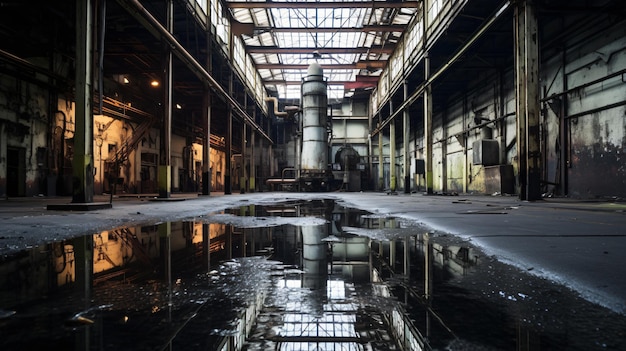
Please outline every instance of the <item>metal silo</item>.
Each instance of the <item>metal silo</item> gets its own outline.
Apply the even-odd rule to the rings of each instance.
[[[303,79],[302,86],[302,145],[300,159],[300,183],[303,190],[327,190],[329,177],[328,160],[328,140],[329,136],[327,123],[327,106],[328,102],[327,93],[327,83],[323,76],[323,71],[319,64],[313,63],[308,67],[307,76]]]

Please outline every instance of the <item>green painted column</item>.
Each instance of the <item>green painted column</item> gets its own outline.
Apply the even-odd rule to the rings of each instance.
[[[158,181],[159,198],[171,198],[171,156],[172,110],[172,65],[173,55],[169,45],[163,45],[166,51],[165,55],[164,74],[164,115],[161,133],[162,139]],[[173,30],[173,0],[168,0],[167,5],[167,29],[171,34]]]
[[[93,22],[92,15],[92,0],[76,0],[76,83],[76,100],[75,123],[73,168],[72,195],[72,203],[88,203],[93,202],[93,194],[94,190],[93,183],[94,179],[93,152],[93,138],[92,91],[93,80],[92,71]]]

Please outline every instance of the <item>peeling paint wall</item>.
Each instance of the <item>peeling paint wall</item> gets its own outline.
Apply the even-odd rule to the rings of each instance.
[[[48,91],[40,86],[22,81],[5,75],[0,75],[0,123],[1,127],[0,136],[0,196],[4,197],[27,196],[36,196],[44,193],[47,187],[46,180],[48,173],[47,146],[48,117]]]
[[[626,149],[625,131],[626,127],[626,27],[624,21],[619,22],[608,14],[582,26],[578,18],[570,18],[552,25],[549,30],[567,32],[572,28],[571,34],[565,37],[558,47],[550,48],[550,55],[543,62],[542,78],[543,85],[545,138],[544,145],[546,152],[545,173],[548,180],[554,182],[549,191],[560,192],[560,183],[565,181],[567,196],[575,198],[624,198],[626,194],[626,162],[623,156]],[[564,131],[565,143],[561,146],[559,128]],[[565,168],[565,179],[559,179],[560,168]],[[575,31],[580,26],[588,29]]]
[[[607,27],[600,30],[590,29],[574,32],[567,31],[580,25],[581,18],[569,17],[567,21],[542,27],[544,37],[551,38],[563,33],[560,49],[553,45],[544,45],[541,53],[542,63],[540,67],[541,116],[542,190],[546,196],[565,194],[574,198],[626,198],[626,63],[626,23],[595,18]],[[517,185],[517,142],[516,133],[514,71],[512,65],[499,72],[493,69],[482,71],[467,89],[448,96],[446,101],[435,101],[433,136],[433,161],[434,191],[453,193],[491,193],[484,165],[473,163],[474,142],[484,139],[497,140],[499,147],[499,164],[512,166],[516,177],[506,180]],[[417,158],[423,158],[423,130],[418,130],[417,135],[410,140]],[[561,120],[565,120],[567,143],[561,147]],[[477,128],[478,117],[491,128],[490,133],[484,133],[485,128]],[[565,168],[566,188],[562,190],[561,167]],[[562,147],[566,147],[565,158],[562,162]]]

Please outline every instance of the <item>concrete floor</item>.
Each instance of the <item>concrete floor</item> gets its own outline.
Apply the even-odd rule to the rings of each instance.
[[[370,211],[375,213],[418,221],[424,225],[424,230],[438,234],[451,234],[464,238],[483,249],[486,255],[495,256],[500,260],[572,288],[587,299],[626,315],[626,217],[626,204],[622,202],[585,202],[568,199],[550,199],[534,202],[519,201],[516,197],[494,196],[428,196],[420,194],[352,193],[345,192],[319,193],[265,192],[227,195],[214,193],[210,196],[198,196],[194,194],[176,194],[170,199],[157,199],[153,196],[130,196],[113,198],[112,208],[92,211],[64,211],[48,210],[48,205],[69,204],[71,198],[13,198],[0,201],[0,254],[4,255],[44,243],[122,226],[146,224],[192,218],[228,208],[252,204],[269,204],[289,200],[326,198],[334,199],[346,206]],[[96,196],[93,202],[109,202],[109,196]]]

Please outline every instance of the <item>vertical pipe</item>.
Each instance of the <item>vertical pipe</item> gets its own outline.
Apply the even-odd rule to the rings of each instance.
[[[410,174],[411,161],[409,155],[409,146],[410,128],[409,109],[408,105],[403,112],[403,140],[404,158],[403,156],[404,164],[404,193],[411,193]],[[405,80],[403,85],[404,91],[404,98],[405,100],[409,97],[408,86],[408,81]]]
[[[559,131],[560,137],[559,136],[560,145],[560,189],[560,195],[566,196],[568,193],[568,179],[569,157],[569,140],[568,136],[569,130],[569,119],[566,119],[567,113],[568,94],[561,94],[560,115]],[[562,87],[563,91],[568,91],[568,83],[566,69],[567,60],[566,55],[566,48],[563,48],[562,57]]]
[[[76,0],[76,83],[76,100],[74,149],[73,166],[73,186],[72,203],[89,203],[93,201],[93,158],[92,154],[93,144],[93,138],[92,93],[92,85],[93,81],[92,72],[92,34],[93,30],[92,21],[92,0]]]
[[[384,190],[384,167],[383,142],[384,140],[383,135],[383,131],[382,128],[378,134],[378,154],[379,158],[378,179],[378,190]],[[379,115],[379,125],[380,123],[381,115]]]
[[[462,138],[463,158],[463,193],[468,193],[468,156],[467,137],[464,133]],[[463,105],[462,118],[463,126],[467,125],[466,119],[467,115],[467,95],[466,92],[463,96]]]
[[[424,104],[424,139],[426,171],[426,194],[433,194],[433,139],[432,132],[433,134],[432,125],[432,89],[431,84],[428,84],[425,89],[423,94]],[[425,72],[425,80],[427,81],[430,77],[430,59],[427,51],[424,56]]]
[[[395,118],[390,121],[390,140],[389,144],[390,164],[390,181],[389,188],[392,193],[396,191],[396,167],[395,169],[396,162],[395,158],[396,154],[396,149],[395,151],[396,146],[395,129]],[[393,115],[393,103],[391,100],[389,103],[390,115]]]
[[[442,128],[441,157],[442,157],[441,162],[441,177],[440,188],[443,192],[447,192],[448,190],[447,158],[448,156],[447,150],[448,146],[447,115],[448,111],[445,107],[441,112]]]
[[[167,198],[171,197],[171,140],[172,106],[172,82],[173,84],[172,67],[173,55],[170,46],[163,44],[166,51],[165,55],[164,76],[164,119],[162,128],[161,161],[159,168],[159,175],[158,179],[159,195],[160,198]],[[167,29],[169,33],[173,33],[173,0],[168,0],[167,5],[167,13],[166,17],[167,25]]]

